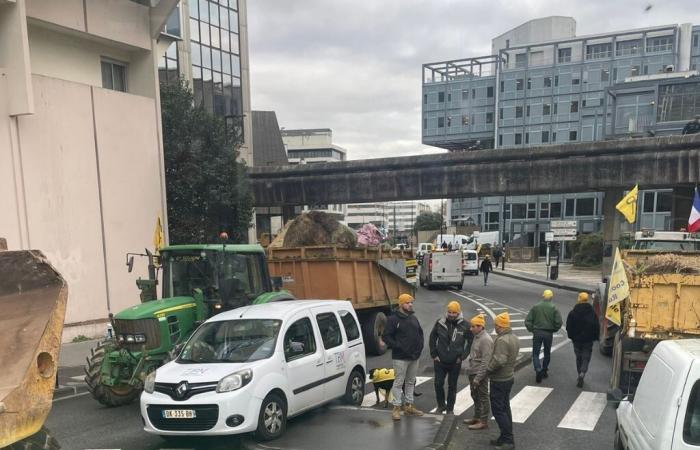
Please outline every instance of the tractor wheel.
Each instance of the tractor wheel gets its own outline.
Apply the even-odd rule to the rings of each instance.
[[[386,344],[381,339],[387,320],[386,315],[380,311],[376,311],[362,317],[361,326],[365,347],[368,354],[380,356],[385,353],[387,348]]]
[[[92,351],[92,355],[87,359],[87,363],[84,369],[85,373],[85,381],[90,392],[94,398],[102,404],[108,406],[120,406],[128,404],[135,400],[139,395],[141,390],[127,384],[111,386],[103,385],[100,378],[101,369],[108,347],[112,347],[109,341],[104,341],[97,345]]]
[[[45,427],[42,427],[38,432],[28,437],[5,448],[5,450],[57,450],[61,448],[56,439],[51,435],[49,430]]]

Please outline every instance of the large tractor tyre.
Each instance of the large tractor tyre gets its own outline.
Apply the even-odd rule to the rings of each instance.
[[[387,320],[386,316],[381,310],[367,315],[362,318],[361,323],[362,332],[366,350],[369,354],[378,356],[383,355],[388,348],[381,338],[385,328]]]
[[[46,427],[42,427],[38,432],[31,436],[4,448],[6,450],[57,450],[61,448],[57,441]]]
[[[624,370],[623,365],[623,353],[628,352],[641,351],[644,345],[644,341],[640,339],[630,339],[623,336],[619,331],[615,334],[612,355],[612,372],[610,388],[619,388],[624,394],[633,393],[639,380],[639,374]]]
[[[128,404],[132,402],[139,397],[141,390],[127,384],[111,386],[103,385],[100,378],[101,369],[106,353],[106,349],[109,345],[109,340],[99,344],[91,351],[92,355],[87,358],[87,363],[84,369],[85,373],[85,381],[90,392],[94,398],[102,404],[108,406],[120,406]]]

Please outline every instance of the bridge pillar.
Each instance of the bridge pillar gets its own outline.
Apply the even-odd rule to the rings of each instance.
[[[678,231],[682,228],[686,228],[687,230],[688,220],[693,202],[694,192],[694,187],[679,186],[674,188],[673,191],[671,217],[671,231]]]
[[[603,239],[606,245],[608,244],[612,245],[610,252],[614,253],[615,248],[617,248],[624,220],[624,217],[616,209],[616,205],[624,197],[624,190],[620,189],[615,189],[604,191],[603,206]]]

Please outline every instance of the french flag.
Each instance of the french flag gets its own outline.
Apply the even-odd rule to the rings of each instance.
[[[698,188],[696,186],[694,196],[694,200],[690,215],[688,222],[688,232],[696,232],[700,231],[700,196],[698,192]]]

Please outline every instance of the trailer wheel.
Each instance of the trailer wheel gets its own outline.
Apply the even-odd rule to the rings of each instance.
[[[22,440],[4,448],[6,450],[57,450],[61,448],[57,441],[46,427],[42,427],[38,432]]]
[[[377,311],[363,317],[361,326],[366,350],[370,354],[379,356],[385,353],[387,348],[381,337],[384,331],[387,320],[386,316],[382,311]]]

